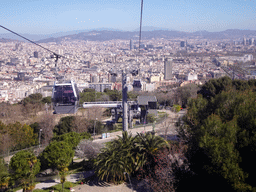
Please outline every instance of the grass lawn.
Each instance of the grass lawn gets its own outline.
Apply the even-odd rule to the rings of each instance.
[[[58,184],[56,185],[55,185],[49,188],[42,190],[44,189],[36,189],[32,191],[34,192],[49,192],[53,190],[55,192],[62,192],[62,184]],[[77,186],[78,184],[66,181],[64,184],[64,192],[70,192],[70,188]]]
[[[164,118],[165,116],[168,117],[168,114],[165,112],[158,112],[158,119]]]
[[[70,188],[71,188],[78,185],[78,184],[70,182],[69,183],[68,181],[64,183],[64,192],[70,192]],[[58,184],[56,185],[55,185],[47,189],[48,190],[54,190],[54,192],[58,191],[56,192],[62,192],[62,184]]]

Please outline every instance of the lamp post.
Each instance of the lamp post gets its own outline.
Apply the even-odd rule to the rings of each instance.
[[[155,127],[156,121],[154,121],[152,127],[152,131],[154,135],[155,133]]]
[[[40,129],[39,134],[39,147],[40,149],[41,137],[42,129]]]
[[[97,118],[96,118],[94,122],[94,134],[93,132],[94,136],[94,141],[95,139],[95,129]]]
[[[128,113],[127,97],[127,83],[126,85],[127,77],[125,71],[122,71],[122,100],[123,114],[123,118],[122,116],[123,120],[122,124],[123,128],[123,131],[128,131],[128,115],[127,111]]]
[[[40,129],[39,132],[39,144],[38,155],[39,153],[41,140],[41,137],[42,129]]]
[[[129,181],[131,188],[132,192],[133,190],[132,183],[131,182],[129,174],[126,172],[124,172],[124,176],[126,173],[128,176]]]

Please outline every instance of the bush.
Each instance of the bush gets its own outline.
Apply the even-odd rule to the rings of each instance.
[[[63,141],[58,141],[60,142],[55,141],[53,142],[52,142],[45,148],[43,152],[40,156],[43,162],[47,163],[49,167],[50,167],[54,170],[57,169],[60,171],[61,168],[69,165],[69,164],[74,156],[74,152],[72,148],[67,142]]]
[[[86,132],[84,132],[80,134],[81,138],[84,139],[89,139],[87,140],[91,139],[91,134]]]
[[[51,103],[51,96],[46,97],[42,98],[42,103],[52,104]]]
[[[148,114],[146,118],[148,123],[153,123],[156,119],[155,115],[153,114]]]
[[[65,116],[67,117],[62,117],[59,122],[55,127],[53,131],[55,134],[60,135],[67,133],[72,132],[73,127],[75,119],[75,117],[73,116]]]
[[[104,132],[105,132],[118,129],[118,127],[116,123],[109,122],[111,123],[107,123],[104,127]]]
[[[84,159],[86,158],[90,160],[96,158],[97,154],[100,153],[100,149],[102,148],[102,145],[91,141],[85,140],[86,141],[82,141],[78,146],[76,151],[77,153],[76,155],[80,158],[84,158]]]
[[[103,125],[101,121],[90,120],[88,127],[88,132],[92,134],[94,133],[94,123],[95,125],[95,133],[97,134],[101,134],[103,131],[104,126]]]
[[[53,137],[52,140],[53,141],[64,141],[68,143],[73,149],[76,148],[82,138],[80,134],[75,132],[68,132],[70,133],[66,133],[62,135]]]
[[[179,105],[173,105],[173,108],[174,112],[178,113],[181,109],[181,106]]]

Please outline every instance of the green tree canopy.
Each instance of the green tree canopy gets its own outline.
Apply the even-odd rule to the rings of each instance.
[[[75,149],[79,143],[82,138],[82,137],[79,133],[73,132],[69,132],[71,133],[66,133],[62,135],[58,136],[54,136],[56,137],[52,138],[52,141],[57,141],[57,142],[61,141],[65,141],[67,143],[69,143],[67,144],[73,148],[71,149]]]
[[[192,99],[189,103],[189,108],[186,116],[184,119],[185,124],[180,130],[180,137],[187,141],[188,149],[187,157],[189,161],[191,170],[204,181],[209,183],[214,178],[216,182],[225,183],[227,189],[231,189],[237,191],[251,191],[256,189],[254,179],[256,176],[256,166],[252,158],[255,154],[256,142],[256,93],[253,86],[249,82],[243,81],[232,81],[226,78],[222,79],[214,80],[215,84],[211,83],[207,85],[211,92],[204,98],[199,95],[197,99]],[[207,90],[203,85],[202,90]],[[227,87],[231,85],[231,89]],[[209,88],[211,84],[212,89]]]
[[[42,99],[42,103],[52,104],[51,103],[52,101],[51,96],[47,96],[49,97],[43,97]]]
[[[38,93],[34,93],[36,94],[32,94],[22,100],[21,103],[24,105],[29,104],[27,103],[33,104],[40,103],[42,99],[42,94]]]
[[[87,92],[95,93],[96,92],[95,89],[87,88],[85,88],[82,92],[86,93]]]
[[[109,97],[111,101],[120,101],[122,97],[122,93],[121,92],[117,90],[113,90],[105,89],[104,91]]]
[[[130,91],[130,92],[127,93],[127,95],[128,99],[133,101],[137,100],[138,94],[138,93]]]
[[[17,122],[13,124],[8,124],[7,129],[8,127],[8,131],[11,136],[12,139],[15,143],[14,148],[11,150],[17,150],[26,148],[32,146],[36,143],[36,134],[34,134],[34,130],[28,125],[24,124],[23,125],[19,122]]]
[[[59,122],[55,127],[53,131],[56,135],[61,135],[67,133],[72,132],[72,130],[75,124],[74,125],[75,117],[73,116],[65,116],[67,117],[62,117]]]
[[[13,178],[20,181],[24,191],[32,191],[35,185],[34,182],[35,176],[40,170],[40,162],[34,154],[26,150],[16,153],[11,159],[10,164],[10,168],[12,169],[13,173]]]
[[[49,167],[50,167],[54,170],[56,169],[60,171],[61,170],[69,165],[71,161],[74,156],[74,152],[72,148],[67,142],[63,141],[58,141],[60,142],[54,141],[47,146],[41,155],[41,159],[42,157],[43,161],[46,161]]]
[[[8,171],[8,167],[6,163],[5,165],[4,159],[0,159],[0,191],[1,189],[3,190],[7,189],[9,184],[10,176]]]
[[[182,105],[182,107],[186,107],[189,99],[192,98],[193,98],[197,96],[197,92],[199,89],[198,85],[192,84],[188,84],[182,87],[178,87],[177,89],[177,92],[176,97],[179,97],[175,99],[178,100],[180,100]]]
[[[81,92],[80,95],[80,104],[82,104],[84,102],[95,102],[96,98],[96,96],[95,92]]]
[[[14,150],[18,150],[26,148],[32,146],[36,143],[36,135],[33,130],[29,125],[23,124],[22,126],[22,124],[18,122],[11,124],[6,125],[1,122],[0,123],[0,141],[1,145],[0,146],[0,150],[2,150],[2,152],[6,152],[7,150],[11,151]]]
[[[209,98],[213,97],[218,94],[227,89],[232,88],[232,81],[229,77],[225,76],[225,77],[217,79],[212,79],[210,80],[202,86],[201,90],[199,90],[199,93],[203,95],[204,98]]]
[[[256,84],[256,80],[251,80],[247,81],[243,80],[233,80],[233,81],[228,77],[227,76],[217,79],[212,79],[205,83],[202,87],[198,92],[200,94],[205,98],[210,99],[223,91],[228,91],[232,89],[242,91],[250,89],[255,89]]]

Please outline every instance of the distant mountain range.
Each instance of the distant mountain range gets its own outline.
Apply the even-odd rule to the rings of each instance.
[[[162,30],[170,30],[172,29],[164,28],[149,26],[144,26],[143,28],[142,26],[142,31],[149,31]],[[138,31],[141,29],[139,28],[136,29],[132,31]]]
[[[131,40],[129,39],[137,40],[139,35],[138,28],[134,31],[123,31],[116,29],[102,28],[91,30],[78,30],[74,31],[62,32],[51,34],[46,35],[24,34],[20,34],[25,37],[39,43],[56,42],[60,42],[65,39],[68,40],[80,40],[101,41],[105,41],[114,39],[118,39]],[[256,30],[249,30],[231,29],[223,31],[217,32],[200,31],[194,32],[184,32],[180,31],[170,30],[166,28],[148,27],[142,27],[142,39],[163,38],[167,39],[174,38],[182,38],[186,39],[198,37],[204,39],[228,39],[226,38],[234,39],[246,37],[256,37]],[[0,41],[15,40],[24,40],[19,37],[13,34],[9,33],[0,34]]]
[[[18,43],[18,40],[8,39],[2,38],[1,40],[0,38],[0,42],[4,43],[9,42],[17,41]]]

